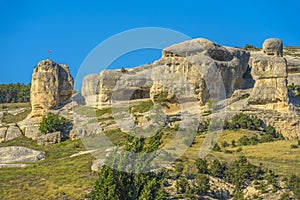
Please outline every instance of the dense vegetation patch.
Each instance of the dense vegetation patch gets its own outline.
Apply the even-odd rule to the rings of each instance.
[[[30,100],[30,92],[31,84],[28,84],[26,85],[22,83],[15,83],[17,84],[12,83],[10,84],[0,84],[0,103],[12,103],[29,102]]]
[[[44,115],[40,124],[39,130],[43,133],[45,134],[58,131],[61,131],[66,123],[67,123],[67,120],[63,117],[57,114],[49,113],[45,116]]]

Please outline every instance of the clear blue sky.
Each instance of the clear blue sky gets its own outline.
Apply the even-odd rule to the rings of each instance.
[[[90,51],[102,41],[113,35],[129,29],[143,27],[158,27],[169,28],[183,33],[193,38],[202,37],[207,38],[222,45],[237,46],[243,46],[247,43],[260,47],[265,38],[278,37],[284,41],[284,45],[300,46],[300,17],[299,12],[300,4],[298,0],[272,1],[268,0],[234,1],[209,1],[168,0],[154,1],[91,1],[51,0],[27,1],[23,0],[17,1],[0,0],[0,68],[0,83],[21,82],[27,83],[31,81],[31,74],[34,66],[42,59],[50,58],[59,63],[64,63],[69,65],[73,76],[75,76],[81,64]],[[151,62],[159,57],[159,52],[149,51],[130,55],[115,62],[119,67],[133,66]],[[52,49],[53,53],[49,54],[47,49]]]

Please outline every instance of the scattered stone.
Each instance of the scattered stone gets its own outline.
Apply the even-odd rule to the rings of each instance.
[[[18,137],[21,137],[22,135],[21,131],[18,126],[17,127],[14,123],[13,125],[9,125],[9,126],[6,133],[6,138],[5,140],[7,141],[12,140]]]
[[[60,131],[57,132],[49,133],[48,133],[37,138],[37,140],[38,144],[42,145],[46,145],[60,143],[61,141],[62,136]]]
[[[0,148],[0,163],[3,164],[22,163],[30,163],[39,161],[45,158],[45,152],[38,151],[23,147],[17,146],[11,146],[9,147],[4,147]]]
[[[19,168],[23,168],[29,166],[28,164],[0,164],[0,169],[3,168],[12,168],[14,167]]]
[[[18,126],[15,124],[10,124],[0,127],[0,142],[4,142],[9,141],[22,136],[22,133]]]
[[[39,130],[39,126],[37,125],[35,126],[29,126],[25,128],[25,136],[28,138],[32,138],[30,139],[36,140],[43,135]]]

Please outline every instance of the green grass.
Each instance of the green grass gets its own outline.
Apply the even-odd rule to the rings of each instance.
[[[65,197],[77,199],[83,199],[85,195],[89,192],[98,176],[90,170],[91,164],[94,159],[90,154],[83,155],[71,158],[70,155],[77,153],[85,149],[80,140],[68,140],[58,144],[46,146],[40,146],[33,140],[23,137],[4,143],[0,143],[0,147],[17,145],[18,146],[22,146],[46,152],[46,159],[37,163],[31,165],[25,168],[10,168],[0,169],[0,199],[15,199],[13,200],[24,199],[56,199]]]
[[[95,117],[96,115],[96,109],[91,107],[85,106],[80,106],[73,108],[73,111],[78,114],[81,115],[83,115],[89,117]]]
[[[0,199],[64,199],[84,199],[84,197],[91,189],[98,176],[90,170],[91,164],[95,158],[89,154],[71,158],[70,156],[86,149],[80,140],[67,140],[55,145],[39,146],[34,140],[23,137],[4,143],[0,143],[0,147],[9,146],[22,146],[46,152],[46,159],[30,166],[25,168],[14,168],[0,169]],[[290,149],[291,144],[297,144],[297,141],[281,141],[246,146],[242,146],[242,152],[235,152],[238,147],[227,147],[226,149],[234,151],[231,155],[224,152],[217,152],[211,151],[206,158],[209,162],[216,158],[223,161],[231,162],[241,155],[245,155],[249,159],[251,163],[258,165],[262,163],[266,168],[270,168],[280,175],[288,175],[292,173],[300,174],[299,166],[300,162],[300,148],[296,149]],[[201,146],[206,136],[205,134],[198,134],[195,138],[194,142],[180,158],[175,162],[184,164],[184,169],[183,173],[187,174],[197,172],[194,163],[198,157]],[[220,145],[224,140],[230,144],[233,139],[237,141],[244,135],[250,136],[258,133],[254,131],[244,130],[233,131],[227,130],[222,132],[217,142]],[[114,130],[106,131],[105,133],[109,140],[118,145],[122,146],[127,138],[127,134],[122,132],[119,128]],[[174,140],[174,134],[176,130],[171,128],[167,128],[163,130],[162,142],[166,144]],[[99,145],[97,138],[101,141],[101,137],[93,136],[91,141]],[[105,156],[105,153],[99,151],[98,155]],[[102,151],[108,147],[101,146]],[[180,144],[178,143],[179,148],[181,148]]]
[[[261,163],[267,168],[269,168],[281,175],[300,174],[300,170],[299,166],[300,162],[300,148],[295,149],[291,149],[291,144],[297,144],[297,141],[289,141],[282,140],[273,142],[265,143],[260,143],[256,145],[238,146],[234,148],[230,146],[225,149],[230,150],[234,151],[230,154],[224,152],[226,150],[222,148],[222,152],[209,151],[211,152],[205,157],[209,162],[216,158],[223,161],[229,162],[233,161],[241,155],[245,155],[253,164],[258,165]],[[185,167],[183,173],[196,173],[194,163],[197,158],[198,158],[200,149],[206,135],[196,135],[194,142],[180,158],[179,161],[184,163]],[[227,130],[222,132],[217,142],[220,147],[223,141],[227,141],[230,145],[232,140],[238,141],[242,136],[251,136],[259,133],[258,132],[247,130],[240,129],[242,130],[233,131]],[[171,133],[168,133],[168,135],[163,137],[164,143],[168,143],[172,140]],[[242,152],[236,152],[237,148],[242,148]]]
[[[27,103],[4,103],[0,104],[0,110],[12,110],[20,108],[30,108],[31,106],[30,102],[25,102]]]
[[[8,124],[12,123],[16,123],[23,120],[30,114],[31,110],[32,109],[27,109],[29,110],[25,110],[24,112],[19,113],[15,115],[4,113],[3,117],[2,122]]]
[[[137,113],[135,112],[143,113],[148,112],[154,104],[153,103],[151,100],[147,100],[149,101],[144,101],[139,103],[139,104],[132,106],[130,110],[131,110],[132,113]]]
[[[25,168],[20,168],[0,169],[0,199],[12,199],[17,200],[30,199],[34,200],[47,199],[57,199],[66,196],[69,198],[79,199],[83,199],[90,189],[97,178],[97,175],[90,170],[92,158],[91,154],[82,156],[71,158],[52,161],[53,160],[43,161]]]

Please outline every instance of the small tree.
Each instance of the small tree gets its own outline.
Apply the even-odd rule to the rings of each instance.
[[[227,141],[223,141],[221,144],[222,147],[225,148],[229,146],[228,142]]]
[[[121,70],[122,73],[126,73],[128,71],[126,69],[122,67]]]
[[[212,163],[211,163],[209,171],[212,176],[220,178],[224,177],[226,168],[226,164],[225,163],[221,163],[220,161],[216,159],[215,161],[214,159]]]
[[[65,125],[67,121],[64,117],[57,115],[59,114],[48,113],[45,117],[44,115],[40,124],[39,131],[40,129],[41,133],[45,134],[57,131],[61,131],[64,125]]]
[[[176,187],[177,194],[184,194],[187,190],[189,186],[189,184],[187,180],[185,178],[181,177],[176,181],[175,187]]]
[[[198,195],[200,195],[205,193],[210,189],[209,178],[207,175],[199,174],[198,174],[195,179],[196,185],[195,189]]]
[[[197,158],[195,162],[195,164],[198,170],[198,173],[203,174],[207,174],[208,172],[208,168],[207,161],[205,159]]]

